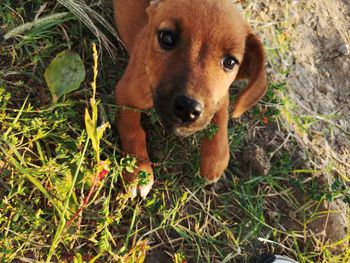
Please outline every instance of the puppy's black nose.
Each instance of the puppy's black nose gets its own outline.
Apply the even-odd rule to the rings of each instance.
[[[179,118],[182,122],[193,122],[197,120],[201,115],[203,110],[203,107],[201,103],[188,97],[184,95],[179,95],[181,96],[176,97],[174,101],[174,110],[175,116]]]

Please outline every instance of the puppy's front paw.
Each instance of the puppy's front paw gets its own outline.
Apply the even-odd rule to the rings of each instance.
[[[153,185],[153,180],[148,183],[144,185],[141,185],[133,186],[127,190],[131,192],[131,199],[135,199],[137,197],[138,193],[142,199],[146,199],[146,198],[148,194],[151,190]]]
[[[152,168],[150,166],[148,167],[144,167],[140,169],[139,170],[137,178],[138,186],[137,185],[138,194],[144,199],[146,198],[148,194],[151,190],[154,182],[154,177]]]
[[[131,193],[131,197],[132,199],[136,198],[138,194],[144,199],[146,198],[148,194],[151,190],[154,182],[154,177],[152,168],[150,164],[147,164],[143,163],[138,165],[139,166],[135,169],[133,173],[129,173],[123,174],[124,183],[128,184],[127,185],[125,190]]]
[[[227,146],[227,149],[226,149],[219,151],[214,151],[210,153],[202,155],[201,157],[200,172],[201,176],[210,184],[215,183],[220,179],[227,167],[229,162],[229,150]]]

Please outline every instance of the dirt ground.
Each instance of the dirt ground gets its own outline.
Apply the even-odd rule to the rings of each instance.
[[[319,155],[317,165],[319,169],[323,169],[333,161],[339,169],[334,175],[339,175],[349,182],[350,178],[350,81],[349,77],[350,67],[350,0],[324,0],[320,1],[312,0],[310,1],[298,1],[295,10],[296,27],[293,35],[291,49],[293,53],[295,68],[288,77],[289,95],[296,106],[293,111],[294,116],[301,116],[306,115],[311,116],[316,120],[310,126],[307,136],[303,136],[302,143],[311,148],[313,152]],[[327,236],[332,240],[339,240],[347,235],[346,229],[350,224],[349,208],[343,203],[339,201],[326,204],[324,209],[339,211],[328,218],[328,222],[315,220],[310,226],[316,232],[323,232],[319,228],[326,223],[325,230]],[[333,182],[332,173],[324,175],[324,180],[328,183]]]
[[[296,17],[297,23],[293,38],[292,45],[293,54],[295,59],[295,71],[292,72],[288,80],[290,89],[289,93],[293,100],[297,105],[297,114],[313,116],[320,121],[311,126],[311,129],[323,135],[326,139],[329,146],[343,158],[348,157],[343,161],[349,164],[350,130],[350,81],[349,77],[350,67],[350,0],[344,0],[332,1],[326,0],[320,1],[310,0],[306,4],[300,3],[299,9],[302,12]]]
[[[276,61],[268,61],[268,69],[273,82],[280,71],[286,71],[287,92],[288,104],[284,110],[284,124],[286,129],[282,135],[274,129],[266,136],[272,138],[277,137],[286,138],[285,142],[279,141],[287,146],[288,136],[298,141],[301,153],[306,149],[313,155],[311,163],[303,163],[304,167],[325,171],[329,165],[333,166],[331,172],[322,172],[318,174],[320,184],[331,185],[335,177],[340,177],[349,184],[350,178],[350,48],[350,0],[340,0],[278,1],[248,1],[243,3],[243,8],[250,13],[249,19],[254,28],[260,35],[267,47],[267,52],[274,48],[273,38],[285,37],[289,39],[289,43],[286,47],[279,50],[280,56]],[[309,230],[334,242],[348,236],[350,223],[349,206],[338,200],[333,202],[325,202],[320,206],[318,211],[335,211],[327,216],[321,217],[315,220],[308,225]],[[264,170],[267,166],[263,151],[269,152],[263,145],[259,145],[259,139],[255,139],[254,143],[260,146],[248,152],[249,161],[253,169]],[[285,226],[290,230],[298,229],[297,222],[298,212],[294,211],[289,219],[285,221]],[[281,211],[287,209],[286,204],[279,203]],[[277,25],[273,31],[267,24],[284,25],[281,27]],[[295,188],[296,196],[302,197]],[[314,206],[309,209],[315,212]]]

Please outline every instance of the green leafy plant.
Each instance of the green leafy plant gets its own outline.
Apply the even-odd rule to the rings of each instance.
[[[54,104],[57,102],[59,98],[68,93],[77,90],[81,84],[84,80],[86,75],[84,65],[80,57],[77,53],[70,50],[67,50],[60,53],[56,56],[48,67],[45,73],[45,79],[51,93]]]
[[[86,109],[85,114],[85,123],[88,136],[92,143],[93,149],[96,156],[96,160],[97,164],[95,168],[95,176],[94,180],[87,197],[84,201],[80,208],[67,223],[65,216],[64,217],[65,212],[68,208],[70,198],[74,189],[78,174],[79,168],[75,174],[71,186],[71,187],[68,193],[63,213],[60,217],[61,218],[60,223],[50,248],[48,256],[45,262],[50,262],[52,256],[59,242],[60,238],[65,226],[69,226],[72,222],[78,215],[87,205],[94,190],[97,183],[105,177],[108,172],[107,168],[109,163],[109,160],[102,162],[100,160],[100,141],[102,137],[105,130],[110,126],[108,122],[99,127],[97,123],[98,111],[98,103],[95,98],[96,96],[96,83],[98,72],[98,58],[96,46],[97,45],[93,44],[93,55],[94,61],[93,76],[93,80],[91,84],[93,92],[93,95],[90,101],[90,105],[92,110],[92,114],[90,116],[88,109]],[[87,149],[88,144],[89,140],[87,140],[84,149],[82,157],[84,156]],[[82,160],[81,158],[80,165],[81,165]]]
[[[150,174],[145,171],[140,171],[138,175],[138,180],[140,185],[146,185],[150,182],[149,181]]]
[[[204,131],[204,136],[210,140],[215,136],[218,131],[218,126],[214,124],[209,124]]]

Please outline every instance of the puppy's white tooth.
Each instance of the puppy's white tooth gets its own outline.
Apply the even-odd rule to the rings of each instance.
[[[131,199],[135,199],[137,196],[137,187],[133,187],[131,190]]]
[[[139,193],[143,200],[144,199],[145,199],[150,191],[151,191],[153,183],[151,183],[146,185],[140,186],[138,187]]]

